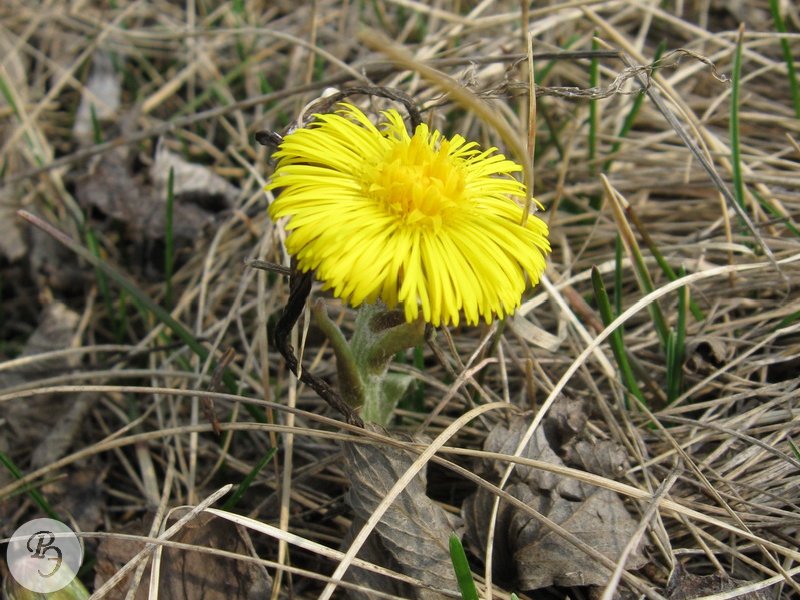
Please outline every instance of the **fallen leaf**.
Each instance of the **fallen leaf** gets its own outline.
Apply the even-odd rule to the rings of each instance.
[[[35,469],[51,464],[66,454],[72,446],[85,423],[86,416],[97,398],[94,394],[84,393],[70,396],[58,395],[37,395],[4,403],[3,414],[13,435],[14,445],[11,457],[26,469]],[[83,464],[66,470],[64,478],[47,485],[44,490],[47,497],[54,499],[57,512],[68,514],[77,521],[81,529],[92,530],[102,521],[101,485],[102,475],[98,467]],[[31,356],[72,347],[81,315],[59,302],[53,302],[44,310],[40,324],[27,340],[23,348],[22,357]],[[77,366],[77,358],[60,356],[32,362],[17,369],[3,371],[0,375],[0,390],[48,376],[64,373]]]
[[[166,599],[202,598],[206,600],[247,599],[262,599],[268,597],[272,586],[271,578],[263,566],[208,554],[166,547],[162,557],[159,578],[159,598]],[[241,532],[227,521],[208,514],[201,514],[185,525],[173,540],[181,543],[222,550],[248,556],[249,550]]]
[[[611,560],[617,559],[635,532],[637,524],[615,493],[538,469],[517,465],[507,486],[507,492],[577,537]],[[553,585],[566,586],[602,585],[607,582],[610,572],[596,561],[541,524],[539,520],[505,502],[501,501],[495,531],[493,562],[498,578],[514,579],[518,589],[533,590]],[[466,539],[477,557],[485,552],[494,495],[482,488],[464,502],[462,510],[466,528]],[[529,417],[518,417],[507,426],[499,424],[488,435],[483,449],[494,453],[513,454],[530,422]],[[560,466],[564,465],[540,426],[522,451],[522,456]],[[484,460],[479,470],[496,481],[504,471],[506,463]],[[626,564],[628,569],[639,569],[646,561],[638,548],[629,557]]]
[[[162,180],[160,169],[152,168],[150,173],[158,176],[154,186],[145,173],[134,173],[132,164],[125,149],[118,148],[99,157],[92,163],[88,172],[76,182],[76,194],[82,206],[88,209],[94,208],[115,221],[124,224],[129,236],[135,240],[159,240],[165,238],[166,216],[166,180]],[[214,222],[213,210],[220,208],[218,197],[210,192],[205,197],[201,191],[194,194],[176,194],[173,206],[173,235],[177,240],[193,243],[204,228]],[[227,199],[223,199],[221,206],[228,206]]]
[[[38,288],[48,296],[52,295],[53,291],[63,292],[58,296],[67,297],[72,297],[76,294],[85,294],[87,289],[96,282],[95,274],[76,261],[74,253],[58,242],[49,234],[37,227],[29,227],[29,270],[31,278],[36,282]]]
[[[544,419],[542,424],[546,437],[554,448],[562,448],[584,430],[588,421],[585,400],[562,397],[554,403]]]
[[[83,531],[94,531],[103,524],[103,520],[107,509],[104,482],[106,474],[106,469],[101,463],[102,458],[96,457],[95,459],[82,461],[75,469],[67,469],[66,475],[46,484],[42,488],[44,495],[53,503],[56,513],[69,516],[70,522],[77,524],[77,529]]]
[[[680,562],[676,562],[665,591],[668,600],[689,600],[735,590],[754,582],[744,580],[734,579],[723,573],[717,573],[701,576],[694,575],[686,571]],[[736,597],[742,600],[768,600],[773,597],[766,588],[753,592],[746,593]]]
[[[630,467],[626,451],[623,446],[610,440],[602,440],[591,442],[584,440],[580,440],[568,447],[565,459],[570,465],[583,469],[588,472],[610,478],[620,478]]]
[[[553,532],[544,530],[535,519],[530,519],[531,528],[524,527],[519,534],[515,556],[521,589],[532,590],[552,585],[569,586],[604,585],[610,577],[610,571],[593,559]],[[617,494],[603,489],[597,489],[581,500],[573,500],[556,496],[540,501],[541,512],[599,552],[612,560],[618,559],[636,529],[636,522],[631,518]],[[634,552],[628,559],[626,565],[628,569],[639,569],[646,561],[640,552]]]
[[[144,548],[145,543],[128,538],[112,537],[101,538],[96,554],[96,563],[94,571],[94,586],[97,590],[107,581],[116,574],[119,569]],[[149,522],[153,516],[150,512],[145,518],[127,523],[124,527],[117,529],[114,533],[144,536],[148,534]],[[108,600],[123,600],[132,581],[132,575],[129,574],[104,597]],[[148,600],[149,565],[132,599],[137,600]]]
[[[556,352],[564,340],[566,336],[558,337],[535,325],[518,311],[506,320],[507,325],[518,335],[528,343],[551,352]]]
[[[231,208],[234,204],[238,195],[238,189],[205,165],[189,162],[180,156],[168,150],[161,139],[158,144],[150,171],[152,180],[156,187],[157,192],[161,197],[166,198],[169,173],[172,169],[174,174],[173,191],[176,198],[183,196],[204,208],[209,210],[220,207]]]
[[[373,535],[375,539],[362,558],[401,572],[439,589],[458,590],[449,555],[449,535],[454,529],[444,510],[426,495],[426,474],[424,468],[397,497],[375,528]],[[389,492],[392,487],[411,465],[416,457],[395,447],[349,443],[344,445],[345,466],[351,485],[348,495],[349,502],[356,516],[355,525],[368,517]],[[425,589],[419,589],[414,591],[417,598],[432,599],[445,598],[443,594]],[[353,571],[355,582],[371,583],[365,578],[359,578],[358,571]]]
[[[406,598],[413,597],[414,592],[410,586],[393,578],[365,569],[353,566],[347,570],[343,578],[347,582],[372,590],[379,590],[384,593]],[[379,565],[396,570],[398,565],[393,561],[387,563],[387,552],[378,535],[370,535],[357,554],[357,558]],[[367,520],[355,515],[349,530],[342,541],[342,550],[345,551],[349,547],[358,531],[364,526]],[[349,597],[353,600],[372,600],[373,596],[368,592],[348,587],[346,590]]]
[[[704,365],[710,365],[713,367],[718,367],[725,364],[732,357],[735,352],[735,348],[721,336],[713,335],[696,335],[686,342],[686,361],[689,367],[693,371],[700,371]]]
[[[54,411],[50,414],[57,414],[58,418],[46,434],[45,443],[38,444],[34,449],[31,455],[31,468],[38,469],[54,462],[65,455],[84,425],[86,416],[100,397],[93,393],[81,393],[68,402],[63,403],[64,409]]]
[[[28,446],[35,448],[39,443],[44,441],[64,415],[63,399],[57,400],[48,395],[38,395],[21,400],[13,400],[4,404],[4,416],[14,434],[15,443],[23,447]],[[80,316],[60,302],[53,302],[44,310],[40,324],[27,340],[21,355],[25,357],[70,347],[76,332]],[[33,362],[21,368],[0,373],[0,390],[33,380],[38,376],[54,375],[65,371],[77,365],[75,359],[61,356]]]
[[[188,598],[202,598],[206,600],[255,600],[269,597],[272,581],[265,568],[260,565],[207,553],[166,547],[162,555],[159,574],[159,586],[157,597],[163,600],[182,600]],[[208,548],[218,549],[250,557],[249,547],[238,528],[232,526],[229,522],[209,514],[200,514],[189,522],[173,537],[172,541]],[[143,543],[111,537],[103,540],[98,549],[95,587],[99,588],[144,547]],[[148,589],[152,565],[151,561],[138,586],[134,599],[141,600],[148,598]],[[105,598],[115,600],[124,598],[132,580],[130,575],[118,584]],[[125,532],[146,535],[149,528],[146,522],[141,521]]]

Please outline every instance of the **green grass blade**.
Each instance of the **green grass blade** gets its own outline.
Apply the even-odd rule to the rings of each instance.
[[[791,47],[788,38],[782,37],[780,41],[784,58],[786,65],[791,95],[795,114],[798,119],[800,119],[800,85],[794,63]],[[786,34],[787,30],[779,9],[779,0],[769,0],[769,3],[776,29],[779,33]]]
[[[449,546],[451,559],[461,595],[462,600],[479,600],[479,596],[477,590],[462,543],[457,535],[454,532],[449,539]]]
[[[633,224],[645,244],[655,259],[664,274],[672,281],[676,280],[678,276],[668,263],[655,242],[652,238],[644,225],[638,217],[632,206],[628,206],[625,210],[626,215]],[[694,317],[697,321],[701,321],[705,319],[705,315],[694,300],[690,299],[689,307]]]
[[[788,439],[789,444],[792,451],[795,457],[799,462],[800,460],[800,451],[793,441],[790,439]]]
[[[609,337],[609,342],[616,360],[625,386],[637,399],[646,404],[644,397],[638,385],[626,353],[621,329],[615,329]],[[596,267],[592,267],[592,282],[598,307],[604,326],[608,326],[614,319],[609,299],[599,271]]]
[[[267,452],[250,471],[246,476],[239,484],[231,497],[227,500],[223,506],[223,510],[232,511],[236,505],[244,495],[252,484],[255,479],[275,454],[277,448],[270,448]]]
[[[203,361],[209,359],[209,352],[186,328],[119,271],[111,266],[105,261],[100,260],[85,248],[58,229],[48,223],[24,210],[20,210],[16,213],[24,220],[43,231],[94,267],[99,269],[106,274],[109,278],[126,291],[130,298],[154,316],[167,327]],[[227,390],[234,395],[238,392],[238,387],[232,373],[226,370],[222,380]],[[260,408],[248,403],[245,407],[254,419],[263,423],[267,422],[266,416]]]
[[[783,319],[778,324],[775,329],[781,329],[787,327],[796,321],[800,320],[800,310],[794,312]]]
[[[617,136],[619,139],[613,143],[610,152],[612,157],[607,159],[603,166],[603,171],[608,172],[614,160],[613,155],[617,153],[622,145],[622,141],[628,134],[632,128],[636,118],[647,95],[643,88],[635,98],[630,110],[623,123]],[[657,70],[657,64],[666,48],[666,41],[662,41],[658,46],[654,54],[652,72],[651,76],[655,74]]]
[[[115,312],[107,277],[100,269],[94,268],[98,286],[109,318],[113,321]],[[84,235],[88,250],[95,256],[98,261],[101,261],[99,244],[92,228],[86,222]]]
[[[760,204],[769,215],[789,229],[796,237],[800,237],[800,230],[789,215],[782,214],[756,190],[754,189],[750,191]]]
[[[165,299],[166,307],[173,308],[173,279],[174,257],[174,229],[173,225],[174,205],[174,168],[170,167],[168,175],[167,188],[165,225],[165,280],[166,284]]]
[[[93,136],[93,140],[95,144],[99,144],[103,142],[102,130],[99,119],[97,113],[95,105],[92,103],[90,106],[90,113],[92,126]]]
[[[614,283],[614,297],[615,307],[614,305],[615,314],[618,315],[622,313],[622,289],[623,275],[622,262],[623,246],[621,237],[618,232],[615,239],[615,260]]]
[[[623,207],[623,202],[611,185],[605,175],[601,174],[600,176],[613,211],[619,234],[632,261],[640,289],[645,294],[650,294],[654,289],[653,283],[640,249]],[[666,349],[667,339],[669,330],[661,308],[657,302],[653,302],[647,307],[663,349]]]
[[[46,514],[53,519],[65,522],[63,518],[55,511],[38,489],[30,487],[25,491],[33,502]],[[15,479],[19,480],[23,478],[23,474],[15,464],[11,458],[0,450],[0,462],[11,474]]]

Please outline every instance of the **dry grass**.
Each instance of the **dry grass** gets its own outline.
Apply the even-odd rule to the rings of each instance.
[[[266,337],[288,295],[286,280],[243,266],[251,258],[283,263],[281,230],[266,218],[269,150],[253,142],[257,130],[283,130],[328,88],[370,84],[396,88],[413,97],[432,124],[511,152],[525,152],[529,131],[523,18],[528,18],[538,83],[534,189],[552,229],[553,251],[545,282],[526,297],[526,320],[552,337],[526,338],[519,327],[460,328],[438,333],[420,368],[397,364],[423,382],[426,412],[403,412],[401,429],[423,428],[434,439],[476,403],[504,401],[458,429],[441,455],[468,467],[493,423],[506,418],[513,406],[541,410],[560,398],[584,400],[591,415],[585,436],[616,441],[626,449],[631,467],[619,481],[589,476],[592,482],[618,491],[643,515],[661,481],[676,474],[645,534],[651,566],[635,576],[653,597],[661,594],[676,559],[698,574],[719,569],[739,579],[775,582],[771,596],[798,597],[800,585],[790,581],[800,562],[800,458],[790,445],[800,431],[799,237],[795,225],[800,218],[800,120],[794,117],[785,64],[766,0],[746,3],[686,2],[589,1],[538,3],[524,16],[517,2],[370,2],[175,2],[32,3],[13,0],[0,7],[0,158],[3,237],[21,235],[24,255],[2,261],[1,358],[17,357],[46,305],[61,301],[77,313],[68,356],[39,355],[0,365],[1,373],[23,373],[0,392],[0,447],[26,474],[20,482],[0,473],[0,536],[38,512],[21,485],[34,481],[59,514],[73,513],[83,530],[121,532],[142,516],[155,538],[167,507],[200,502],[226,483],[238,484],[271,447],[279,448],[236,507],[249,521],[254,544],[273,577],[285,568],[280,593],[308,597],[321,593],[320,573],[332,573],[336,548],[351,520],[341,497],[347,487],[336,440],[360,431],[339,427],[323,402],[288,375]],[[135,207],[148,192],[162,202],[145,206],[162,212],[164,195],[150,174],[158,140],[164,147],[220,175],[237,188],[230,206],[211,206],[185,234],[174,238],[176,261],[170,306],[163,260],[167,242],[149,226],[87,201],[87,181],[100,180],[100,193]],[[213,367],[111,281],[107,297],[91,266],[12,216],[20,208],[39,215],[79,241],[90,227],[99,241],[99,255],[165,308],[217,357],[229,346],[237,351],[231,367],[238,396],[208,393]],[[762,241],[753,236],[651,98],[645,100],[628,135],[618,137],[643,77],[727,187],[734,189],[729,137],[731,75],[739,22],[745,22],[739,116],[744,209]],[[648,308],[658,304],[669,326],[676,326],[679,293],[646,249],[645,234],[675,270],[685,266],[689,293],[705,318],[687,317],[683,392],[668,404],[666,360]],[[594,301],[590,270],[597,265],[612,296],[618,275],[625,321],[623,337],[648,405],[642,407],[627,397]],[[86,406],[63,451],[37,464],[31,457],[44,440],[41,428],[11,429],[13,415],[35,395],[50,429],[82,398]],[[635,232],[655,292],[643,292],[628,254],[615,261],[615,239],[632,218],[615,216],[612,203],[629,206],[643,229]],[[571,55],[560,61],[545,53],[591,50],[594,35],[602,48],[624,53],[634,65],[649,66],[662,39],[668,52],[656,71],[627,70],[625,61],[606,54],[598,59],[599,88],[592,89],[590,60]],[[455,511],[474,484],[435,466],[429,491]],[[303,331],[305,368],[326,379],[336,373],[329,347],[313,329]],[[121,87],[120,104],[105,114],[103,89],[84,87],[103,56]],[[79,139],[73,128],[82,97],[94,104],[101,123]],[[216,437],[203,410],[213,396],[213,410],[230,436]],[[328,311],[348,328],[353,313],[331,299]],[[784,16],[790,32],[800,29],[796,7]],[[102,161],[116,153],[121,171],[102,170]],[[359,97],[364,106],[378,110],[389,101]],[[244,406],[254,406],[268,421],[257,424]],[[475,97],[483,98],[490,120],[474,109]],[[77,485],[89,500],[70,498]],[[797,32],[788,38],[797,55]]]

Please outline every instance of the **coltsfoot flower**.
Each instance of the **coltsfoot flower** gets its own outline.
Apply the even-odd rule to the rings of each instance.
[[[547,225],[534,214],[522,225],[522,209],[514,197],[524,199],[525,187],[510,174],[521,171],[521,167],[492,148],[484,151],[458,134],[449,139],[421,123],[410,136],[398,111],[384,111],[384,120],[378,128],[356,107],[343,103],[337,113],[316,115],[314,122],[285,136],[274,156],[277,166],[267,190],[282,189],[268,211],[273,219],[288,216],[286,246],[302,271],[315,270],[317,278],[336,295],[354,306],[380,299],[390,308],[402,305],[409,323],[420,316],[435,326],[460,323],[461,314],[469,325],[509,314],[518,307],[527,284],[525,275],[536,285],[545,267],[545,256],[550,250]]]

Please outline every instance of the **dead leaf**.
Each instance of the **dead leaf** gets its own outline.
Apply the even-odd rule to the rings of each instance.
[[[163,553],[160,566],[158,597],[164,600],[182,600],[188,598],[247,600],[268,598],[272,585],[272,580],[264,567],[253,563],[216,556],[205,552],[198,552],[166,547]],[[201,514],[185,525],[172,541],[208,548],[218,549],[246,556],[250,555],[249,546],[238,529],[227,521],[208,514]],[[143,544],[111,537],[104,539],[98,548],[95,587],[99,588],[142,548]],[[131,581],[130,574],[105,597],[113,600],[124,598]],[[136,591],[135,600],[147,599],[151,567],[149,565]],[[145,522],[140,522],[135,528],[138,535],[146,535],[149,528]]]
[[[393,578],[354,566],[347,570],[343,578],[346,581],[371,590],[379,590],[384,593],[406,598],[413,597],[414,592],[410,586]],[[397,566],[393,561],[387,565],[387,552],[378,535],[370,535],[356,556],[366,561],[396,570]],[[342,542],[341,550],[346,551],[357,532],[366,524],[366,519],[355,516],[349,529]],[[372,600],[373,595],[353,588],[346,588],[348,596],[353,600]]]
[[[686,361],[691,371],[698,372],[705,366],[719,367],[731,359],[736,349],[727,341],[720,336],[714,335],[697,335],[687,341],[686,350]]]
[[[601,440],[592,442],[581,440],[570,445],[564,459],[572,466],[584,469],[585,471],[613,479],[621,477],[630,467],[627,454],[623,446],[610,440]]]
[[[98,589],[115,574],[119,569],[144,548],[144,543],[130,539],[114,537],[101,538],[96,554],[96,561],[94,583],[94,588]],[[152,512],[143,519],[131,522],[124,527],[115,531],[114,533],[134,535],[147,535]],[[104,597],[109,600],[123,600],[130,585],[132,576],[128,575]],[[148,596],[149,566],[148,566],[144,576],[133,597],[136,600],[147,600]]]
[[[263,566],[207,554],[171,548],[166,548],[163,554],[160,573],[159,598],[166,599],[202,598],[207,600],[246,599],[260,599],[268,597],[272,586],[271,578]],[[201,514],[185,525],[172,540],[201,547],[219,549],[247,556],[249,552],[248,547],[239,530],[227,521],[209,514]]]
[[[493,547],[493,576],[501,581],[508,582],[515,580],[517,571],[514,558],[515,544],[511,532],[520,528],[520,523],[512,523],[524,515],[507,502],[501,501],[498,508]],[[485,556],[488,541],[489,519],[493,509],[494,495],[480,490],[467,498],[462,506],[462,514],[466,528],[466,541],[474,555],[480,557]],[[537,499],[526,484],[514,483],[506,487],[508,494],[533,507]]]
[[[362,558],[404,573],[436,588],[458,590],[449,555],[449,537],[453,528],[444,510],[426,495],[426,473],[423,469],[398,496],[376,527],[373,533],[373,545]],[[351,483],[348,495],[349,503],[357,517],[356,522],[367,517],[387,495],[391,488],[413,463],[415,456],[393,447],[349,443],[344,445],[345,467]],[[417,598],[432,599],[445,598],[443,594],[427,590],[414,590]],[[366,579],[359,579],[357,571],[353,571],[355,582],[369,584]]]
[[[138,241],[143,239],[152,240],[164,239],[165,234],[166,212],[166,184],[160,181],[155,188],[147,179],[144,173],[134,173],[132,164],[125,149],[120,148],[104,154],[92,163],[88,173],[77,181],[77,196],[83,208],[94,208],[112,219],[125,225],[130,236]],[[215,221],[212,213],[193,201],[196,199],[177,195],[173,207],[173,234],[177,240],[193,242],[204,228]],[[213,202],[207,202],[213,209]]]
[[[576,498],[581,497],[580,485],[576,480],[566,479],[556,474],[525,466],[516,465],[513,477],[517,480],[521,480],[542,491],[552,491],[558,487],[561,494]],[[515,419],[508,427],[499,423],[489,434],[484,444],[484,450],[489,452],[512,455],[526,431],[529,423],[528,419],[522,417]],[[547,439],[543,428],[539,428],[528,442],[521,455],[528,458],[535,458],[546,462],[563,466],[563,462],[554,451]],[[506,464],[498,461],[486,461],[483,469],[488,473],[493,471],[496,481],[505,473]]]
[[[49,396],[35,396],[19,401],[12,401],[4,404],[4,415],[14,435],[15,442],[23,447],[30,445],[35,448],[51,432],[56,424],[64,415],[66,408],[63,404],[54,405],[55,400]],[[23,349],[22,356],[33,356],[38,354],[70,347],[76,332],[80,316],[60,302],[53,302],[44,311],[41,322],[28,339]],[[25,382],[43,374],[54,375],[74,367],[76,363],[74,358],[57,357],[37,361],[15,370],[0,372],[0,390]]]
[[[584,430],[588,421],[585,400],[563,397],[556,401],[548,412],[542,424],[546,437],[554,448],[562,448]]]
[[[95,274],[81,266],[71,251],[54,239],[51,235],[36,227],[29,227],[29,249],[28,254],[31,278],[36,282],[37,286],[48,298],[54,290],[64,292],[62,296],[71,296],[78,293],[85,294],[87,288],[96,282]]]
[[[71,396],[69,401],[63,403],[63,410],[52,411],[59,416],[52,428],[47,431],[46,443],[37,444],[31,456],[31,468],[38,469],[54,462],[66,454],[75,438],[84,426],[86,416],[99,398],[95,393],[79,393],[73,400]]]
[[[687,600],[735,590],[740,587],[748,585],[754,582],[731,578],[727,574],[715,573],[709,575],[699,576],[688,573],[680,563],[676,562],[665,591],[668,600]],[[736,597],[742,600],[769,600],[772,596],[766,588],[753,592],[747,593]]]
[[[161,139],[158,144],[152,166],[150,171],[152,180],[160,197],[166,198],[169,173],[172,168],[174,175],[173,191],[176,198],[183,196],[204,208],[210,210],[216,207],[232,208],[238,195],[238,189],[222,177],[213,172],[210,168],[204,165],[189,162],[180,156],[168,150]]]
[[[552,585],[569,586],[602,585],[608,581],[611,572],[553,532],[545,530],[531,518],[532,528],[524,527],[517,540],[516,562],[519,574],[520,587],[528,591]],[[560,497],[551,497],[541,504],[541,512],[608,558],[616,560],[636,531],[636,524],[617,495],[607,490],[598,489],[581,500],[575,501]],[[627,569],[639,569],[646,561],[640,552],[634,552],[627,560]]]
[[[68,469],[66,475],[44,485],[42,490],[47,498],[54,502],[55,511],[59,514],[68,515],[71,522],[77,523],[77,528],[82,531],[94,531],[103,524],[103,519],[107,511],[104,482],[107,469],[101,465],[101,457],[74,465],[78,468]]]
[[[627,511],[622,501],[615,493],[548,472],[517,465],[506,489],[509,493],[611,559],[616,561],[635,532],[637,523]],[[603,585],[611,573],[590,557],[541,524],[539,520],[507,503],[501,502],[495,532],[493,563],[496,567],[496,576],[507,579],[516,576],[515,585],[524,590],[533,590],[554,585],[566,586]],[[485,551],[494,495],[482,488],[464,502],[462,509],[468,542],[476,556],[481,556]],[[518,417],[509,426],[499,425],[490,432],[483,447],[486,451],[510,454],[516,449],[530,422],[529,417]],[[538,428],[521,455],[560,466],[565,465],[547,441],[543,428]],[[484,461],[480,469],[496,481],[504,470],[506,463]],[[628,557],[627,568],[636,570],[646,562],[643,556],[637,549]]]
[[[38,395],[8,402],[3,405],[4,415],[15,443],[11,456],[26,468],[35,469],[52,463],[66,454],[76,440],[97,397],[93,394],[84,393],[76,395]],[[55,481],[45,492],[52,499],[57,499],[56,510],[69,515],[85,530],[95,529],[102,519],[102,503],[99,497],[103,492],[98,468],[89,468],[81,464],[77,469],[67,469],[64,479]],[[34,356],[42,353],[69,348],[73,344],[80,316],[60,302],[54,302],[45,309],[41,323],[28,339],[23,349],[22,356]],[[33,362],[18,369],[0,373],[0,390],[50,375],[61,374],[77,366],[77,358],[63,356]]]

